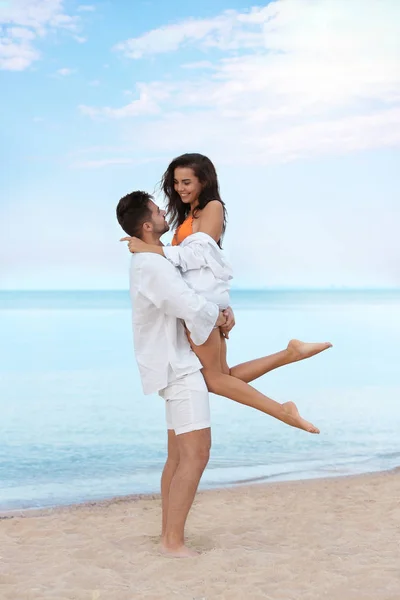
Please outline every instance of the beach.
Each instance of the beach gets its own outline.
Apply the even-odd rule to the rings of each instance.
[[[181,560],[166,558],[159,554],[160,499],[157,495],[126,497],[100,502],[36,511],[4,513],[0,522],[1,600],[130,600],[135,599],[164,600],[264,599],[275,600],[397,600],[400,596],[400,470],[388,472],[347,477],[254,485],[203,491],[198,494],[187,524],[187,544],[201,552],[198,558]]]

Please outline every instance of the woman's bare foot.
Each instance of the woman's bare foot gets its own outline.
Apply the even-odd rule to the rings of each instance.
[[[169,548],[162,544],[161,543],[160,550],[161,554],[166,557],[173,558],[192,558],[196,557],[200,555],[200,553],[190,549],[183,545],[183,546],[175,548]]]
[[[287,402],[282,404],[282,407],[285,413],[285,416],[282,420],[287,424],[292,426],[314,434],[319,434],[320,430],[315,426],[301,417],[297,408],[296,404],[292,402]]]
[[[287,350],[290,356],[292,362],[294,362],[309,358],[333,346],[330,342],[318,343],[308,343],[295,339],[291,339],[287,347]]]

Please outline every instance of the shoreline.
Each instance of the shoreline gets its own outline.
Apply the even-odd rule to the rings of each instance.
[[[18,518],[40,517],[89,508],[106,508],[115,505],[136,503],[142,500],[161,500],[161,493],[140,493],[117,496],[112,496],[97,500],[87,500],[80,502],[43,507],[4,510],[0,509],[0,521]],[[372,477],[383,477],[389,475],[393,475],[400,474],[400,465],[386,470],[372,471],[356,474],[349,474],[320,477],[312,477],[301,479],[291,479],[276,481],[249,482],[249,481],[233,483],[225,486],[203,489],[197,492],[196,498],[203,496],[227,491],[233,492],[237,490],[250,490],[254,488],[296,486],[300,487],[315,482],[327,482],[339,480],[355,480]]]

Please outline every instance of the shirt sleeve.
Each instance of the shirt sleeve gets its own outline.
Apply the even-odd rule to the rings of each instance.
[[[209,302],[203,297],[192,290],[185,282],[175,267],[159,255],[149,253],[146,260],[141,267],[139,292],[146,297],[160,310],[167,314],[184,320],[191,335],[192,342],[196,345],[202,345],[208,338],[219,316],[219,308],[216,304]]]

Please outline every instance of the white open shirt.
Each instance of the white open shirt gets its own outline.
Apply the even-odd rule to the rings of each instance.
[[[230,305],[230,281],[233,275],[231,266],[213,238],[203,232],[197,232],[185,238],[181,244],[176,246],[165,246],[163,250],[165,257],[175,266],[179,268],[185,281],[193,290],[202,295],[208,300],[216,304],[223,310]]]
[[[202,369],[200,362],[190,347],[181,319],[185,322],[194,344],[201,345],[207,340],[218,318],[219,310],[217,304],[210,302],[195,292],[185,283],[178,269],[162,256],[151,253],[132,254],[130,273],[130,291],[133,313],[132,312],[135,355],[138,363],[144,393],[149,394],[159,391],[168,385],[172,373],[175,379]]]

